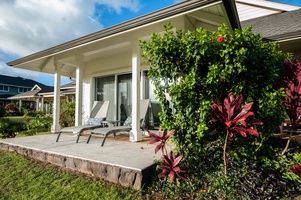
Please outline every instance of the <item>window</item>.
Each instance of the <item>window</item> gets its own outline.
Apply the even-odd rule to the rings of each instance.
[[[9,86],[1,85],[0,86],[0,91],[7,92],[9,92]]]
[[[18,92],[21,93],[27,92],[29,89],[27,88],[18,88]]]

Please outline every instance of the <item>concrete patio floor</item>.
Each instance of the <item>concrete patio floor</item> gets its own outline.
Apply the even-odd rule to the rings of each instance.
[[[0,149],[15,152],[25,156],[33,158],[41,161],[48,162],[59,166],[73,169],[85,173],[113,182],[129,187],[135,187],[136,189],[140,189],[150,176],[150,168],[153,164],[154,159],[159,159],[161,154],[155,154],[155,144],[146,144],[150,137],[144,136],[142,142],[129,142],[129,135],[117,135],[116,138],[108,137],[103,147],[101,147],[102,138],[94,137],[91,140],[89,144],[86,144],[87,136],[81,136],[79,142],[76,144],[76,135],[64,134],[63,133],[58,143],[56,140],[57,134],[48,134],[42,135],[4,139],[0,140]]]

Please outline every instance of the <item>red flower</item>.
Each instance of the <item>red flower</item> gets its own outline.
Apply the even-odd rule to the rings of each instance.
[[[217,41],[221,43],[222,42],[224,42],[225,38],[223,36],[219,36],[217,40]]]

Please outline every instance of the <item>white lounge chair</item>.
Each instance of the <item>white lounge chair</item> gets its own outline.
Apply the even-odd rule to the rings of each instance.
[[[124,125],[122,126],[115,126],[109,127],[97,128],[92,130],[87,141],[88,144],[90,140],[92,135],[103,135],[104,137],[103,141],[101,146],[103,146],[105,142],[108,135],[112,134],[116,135],[116,133],[126,132],[130,132],[132,128],[131,127],[131,116],[129,116],[124,123]],[[140,101],[140,123],[143,124],[145,117],[146,116],[150,101],[149,99],[145,99]],[[146,130],[142,127],[141,125],[141,129],[144,130]]]
[[[85,125],[82,125],[70,127],[66,127],[60,130],[60,131],[56,140],[57,143],[59,139],[61,134],[64,133],[70,133],[77,134],[77,138],[76,143],[78,143],[79,139],[79,138],[83,132],[83,131],[90,130],[101,127],[103,126],[103,122],[104,120],[105,122],[109,107],[109,101],[94,101],[90,116],[90,117]]]

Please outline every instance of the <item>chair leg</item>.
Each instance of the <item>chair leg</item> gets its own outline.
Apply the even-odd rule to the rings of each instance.
[[[87,142],[86,143],[88,144],[92,136],[92,133],[91,133],[88,138]]]
[[[76,143],[78,143],[79,139],[79,138],[81,135],[81,133],[79,133],[77,137]]]
[[[58,136],[56,140],[57,143],[59,139],[62,132],[59,132]]]
[[[101,145],[102,146],[103,146],[105,142],[107,137],[109,134],[105,134],[104,137],[103,141]]]

